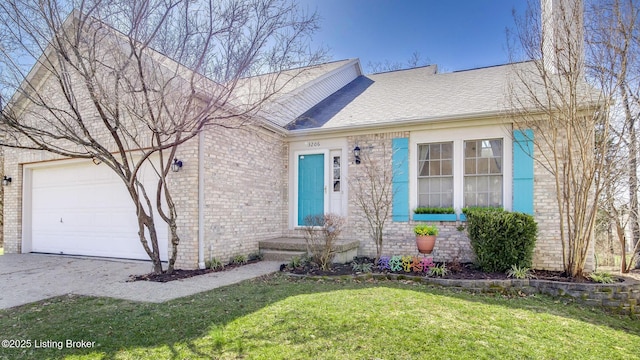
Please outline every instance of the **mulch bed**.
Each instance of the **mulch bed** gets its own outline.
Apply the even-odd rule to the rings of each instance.
[[[172,273],[168,274],[168,273],[157,274],[151,273],[140,275],[131,275],[129,280],[130,282],[137,281],[149,281],[165,283],[166,282],[183,279],[215,272],[227,271],[247,264],[256,263],[261,260],[256,259],[254,260],[249,260],[244,264],[238,264],[234,263],[225,265],[223,269],[198,269],[192,270],[174,269]]]
[[[501,273],[497,272],[491,273],[484,272],[476,268],[474,264],[470,263],[446,263],[447,275],[437,278],[449,279],[472,280],[495,280],[510,279],[506,273]],[[300,275],[323,276],[332,276],[353,275],[358,274],[352,270],[351,264],[333,264],[331,269],[327,271],[321,269],[317,267],[310,266],[291,269],[284,266],[280,270]],[[589,278],[575,278],[567,277],[563,272],[557,271],[537,270],[532,272],[532,278],[536,279],[566,282],[583,283],[596,283]],[[371,273],[386,274],[413,275],[414,276],[426,276],[425,272],[408,272],[402,271],[392,272],[387,270],[381,271],[374,265]],[[372,258],[363,261],[373,262]],[[619,281],[624,281],[620,278]]]
[[[128,281],[146,281],[161,282],[161,283],[193,277],[214,272],[226,271],[244,265],[242,264],[228,264],[222,269],[202,269],[190,270],[176,269],[170,274],[165,273],[159,274],[152,273],[140,275],[132,275]],[[448,273],[440,278],[447,279],[482,280],[492,279],[499,280],[508,278],[507,273],[487,273],[477,269],[472,263],[446,263]],[[291,269],[284,264],[281,267],[281,271],[289,272],[295,274],[301,275],[322,276],[336,276],[353,275],[357,273],[353,271],[351,264],[333,264],[331,269],[327,271],[321,270],[320,268],[310,266]],[[588,278],[575,278],[567,277],[563,272],[555,271],[537,270],[532,272],[532,278],[546,280],[581,283],[596,283]],[[379,271],[374,265],[373,273],[399,274],[404,275],[425,276],[425,273]],[[245,264],[255,263],[261,260],[250,260]],[[373,260],[360,258],[360,261],[368,261],[373,262]]]

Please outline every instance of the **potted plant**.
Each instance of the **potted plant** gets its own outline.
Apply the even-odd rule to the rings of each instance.
[[[422,224],[414,227],[414,232],[416,236],[416,244],[420,253],[427,254],[431,254],[435,244],[436,238],[438,234],[438,228],[434,225],[430,225]]]

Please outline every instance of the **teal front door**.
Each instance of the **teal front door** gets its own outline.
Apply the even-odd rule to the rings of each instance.
[[[309,155],[298,155],[298,225],[306,225],[305,219],[307,216],[320,215],[324,214],[324,169],[325,165],[324,158],[324,154],[313,154]]]

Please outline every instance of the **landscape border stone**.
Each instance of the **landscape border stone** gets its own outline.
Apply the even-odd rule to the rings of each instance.
[[[285,273],[292,277],[322,280],[345,280],[350,279],[365,280],[369,279],[388,280],[410,280],[426,284],[481,293],[516,293],[521,292],[529,295],[539,293],[558,298],[568,298],[589,306],[600,306],[617,314],[630,315],[640,319],[640,281],[625,277],[620,277],[623,281],[612,284],[588,283],[576,283],[537,279],[448,279],[390,273],[380,274],[367,273],[351,275],[329,276],[310,275]]]

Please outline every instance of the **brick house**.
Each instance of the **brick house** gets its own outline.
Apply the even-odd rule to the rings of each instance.
[[[411,254],[416,252],[412,229],[416,222],[436,221],[441,231],[433,256],[438,260],[473,261],[461,209],[468,206],[497,206],[534,215],[540,229],[534,256],[534,268],[559,270],[563,265],[553,178],[533,159],[546,151],[533,146],[531,138],[537,136],[529,130],[515,128],[509,118],[507,89],[514,72],[533,66],[532,61],[439,74],[435,66],[364,75],[358,59],[346,59],[309,68],[305,75],[288,85],[285,93],[275,99],[264,119],[241,129],[209,128],[179,147],[177,157],[183,165],[180,171],[171,173],[168,179],[179,216],[177,222],[180,239],[177,268],[197,268],[213,257],[226,261],[236,255],[257,252],[268,239],[300,239],[305,216],[321,213],[334,213],[346,217],[347,225],[342,239],[356,245],[358,255],[375,255],[375,245],[366,232],[366,220],[356,205],[352,182],[363,167],[356,155],[394,167],[392,214],[385,231],[385,254]],[[119,179],[105,166],[85,160],[63,158],[52,153],[5,148],[4,174],[13,180],[5,188],[4,253],[36,252],[141,259],[148,258],[138,240],[135,211]],[[444,220],[414,215],[412,210],[419,206],[454,207],[457,213]],[[167,260],[169,250],[167,225],[159,224],[161,258]],[[152,169],[143,169],[142,182],[153,183],[156,179]]]
[[[184,164],[181,170],[170,175],[171,186],[179,191],[175,199],[179,213],[178,224],[181,238],[177,267],[195,268],[211,257],[222,259],[258,251],[260,241],[285,237],[302,237],[300,228],[306,215],[332,212],[346,217],[348,224],[343,238],[358,241],[358,255],[375,255],[375,246],[365,230],[365,220],[356,205],[350,181],[360,169],[353,152],[355,148],[372,160],[386,157],[405,174],[395,178],[392,218],[387,227],[385,249],[388,254],[415,253],[414,237],[411,230],[416,222],[431,219],[414,215],[411,210],[419,206],[454,207],[457,213],[449,221],[438,221],[441,232],[435,253],[437,260],[472,261],[472,255],[466,233],[457,229],[465,223],[459,209],[468,206],[502,206],[506,209],[534,214],[540,229],[534,260],[535,268],[560,269],[562,262],[552,179],[531,159],[542,150],[532,148],[529,137],[535,135],[514,128],[505,115],[508,110],[505,90],[513,67],[527,67],[530,62],[439,74],[433,66],[369,75],[362,75],[359,59],[350,59],[321,65],[291,90],[286,115],[280,114],[267,124],[239,130],[220,129],[207,131],[179,148],[177,157]],[[146,255],[137,239],[134,214],[117,178],[106,168],[85,160],[63,159],[45,152],[5,149],[5,173],[13,179],[5,189],[5,253],[38,252],[145,259]],[[161,237],[162,247],[168,248],[166,235]],[[142,176],[153,182],[152,173]]]

